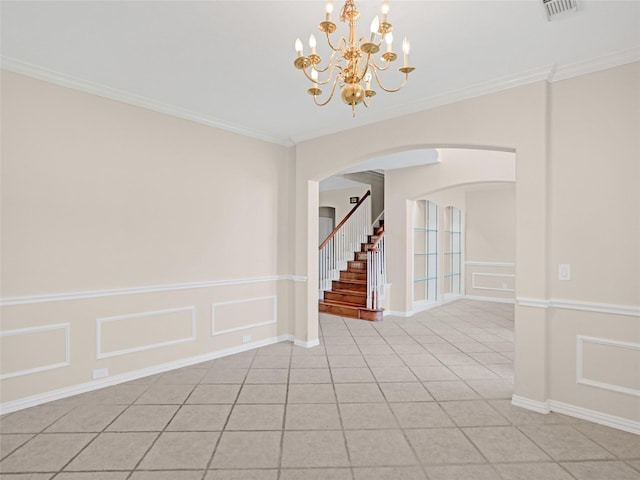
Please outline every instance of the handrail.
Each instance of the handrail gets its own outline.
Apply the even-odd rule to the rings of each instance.
[[[331,238],[333,238],[338,231],[347,221],[352,215],[359,207],[364,201],[367,197],[371,195],[371,191],[369,189],[365,194],[352,209],[344,218],[334,229],[324,241],[320,244],[319,249],[320,250],[329,242]]]
[[[369,250],[377,250],[377,246],[384,236],[384,227],[380,227],[378,231],[376,234],[378,237],[374,243],[372,245]]]

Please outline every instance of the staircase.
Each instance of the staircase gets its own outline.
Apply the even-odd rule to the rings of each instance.
[[[361,243],[361,250],[354,252],[354,260],[348,261],[346,270],[340,270],[339,279],[331,281],[331,290],[324,292],[324,299],[319,300],[319,311],[344,317],[374,321],[379,321],[383,319],[383,308],[367,308],[367,263],[368,251],[372,249],[383,232],[383,226],[376,230],[376,235],[367,235],[367,243]]]

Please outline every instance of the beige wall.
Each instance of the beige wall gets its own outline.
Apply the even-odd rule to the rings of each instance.
[[[2,360],[2,402],[6,406],[18,400],[91,382],[94,369],[109,368],[108,381],[211,356],[226,349],[243,349],[257,342],[275,341],[292,332],[293,296],[293,247],[290,233],[294,216],[294,149],[289,149],[3,71],[2,78]]]
[[[479,298],[515,301],[515,222],[516,218],[515,197],[515,184],[502,184],[474,188],[466,191],[466,255],[465,267],[466,295]]]
[[[342,220],[351,210],[355,205],[349,203],[350,201],[350,197],[357,197],[362,198],[370,188],[369,184],[362,186],[336,190],[332,190],[320,192],[319,199],[320,208],[325,206],[335,208],[335,225],[337,226]]]
[[[298,294],[297,312],[296,331],[308,334],[318,322],[311,304],[316,287],[309,232],[314,229],[317,198],[313,188],[318,180],[377,155],[418,147],[465,146],[510,149],[516,153],[515,229],[516,315],[515,404],[540,411],[555,410],[640,432],[640,389],[635,387],[638,377],[621,379],[619,374],[601,378],[617,368],[603,352],[624,348],[632,353],[624,357],[635,366],[624,372],[637,372],[640,368],[637,353],[640,343],[639,222],[640,214],[638,165],[640,120],[640,62],[554,83],[540,82],[484,96],[306,142],[297,145],[296,200],[306,215],[298,213],[296,231],[296,273],[310,275],[305,294]],[[387,175],[385,218],[390,276],[394,275],[393,288],[394,309],[408,312],[410,303],[405,287],[398,297],[396,290],[408,267],[405,258],[410,248],[405,227],[412,221],[407,202],[412,200],[392,186]],[[579,352],[576,346],[590,335],[607,343],[602,348],[588,344],[581,353],[589,374],[597,378],[593,382],[577,381]],[[574,279],[565,283],[557,281],[557,263],[571,263]],[[592,369],[601,362],[610,368]],[[626,390],[614,386],[620,382]]]

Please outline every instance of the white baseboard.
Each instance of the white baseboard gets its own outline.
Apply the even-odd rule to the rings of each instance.
[[[581,419],[606,426],[635,434],[640,436],[640,422],[633,420],[604,413],[589,409],[553,400],[548,400],[545,402],[541,402],[514,395],[512,398],[512,405],[541,413],[554,412]]]
[[[311,347],[313,342],[302,342],[294,339],[292,335],[285,334],[279,336],[244,344],[210,353],[200,355],[162,364],[147,368],[67,387],[0,404],[0,414],[5,414],[57,400],[134,380],[184,367],[189,366],[265,346],[286,341],[292,341],[297,345]]]
[[[299,340],[292,337],[292,340],[295,346],[297,346],[305,348],[311,348],[320,345],[320,343],[319,339],[312,340],[308,341]]]
[[[465,299],[481,301],[493,302],[500,303],[515,304],[515,299],[492,297],[485,296],[465,295]]]

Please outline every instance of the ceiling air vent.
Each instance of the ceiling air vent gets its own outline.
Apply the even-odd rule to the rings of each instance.
[[[542,0],[548,20],[550,20],[556,16],[568,12],[577,10],[577,0]]]

